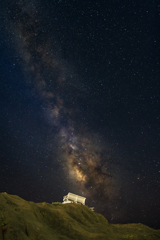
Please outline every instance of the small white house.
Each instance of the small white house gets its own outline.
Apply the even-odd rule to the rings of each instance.
[[[87,199],[83,197],[69,192],[68,195],[64,196],[63,199],[63,203],[62,201],[63,204],[70,203],[79,203],[85,205],[85,200]]]

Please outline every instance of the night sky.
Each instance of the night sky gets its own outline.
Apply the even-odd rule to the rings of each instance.
[[[50,203],[57,201],[62,202],[63,196],[70,192],[87,197],[86,206],[95,207],[95,211],[103,214],[110,223],[123,223],[140,222],[155,228],[160,228],[160,57],[160,6],[157,1],[115,0],[87,0],[38,0],[26,0],[13,1],[7,0],[0,3],[0,129],[0,192],[5,192],[17,195],[29,201]]]

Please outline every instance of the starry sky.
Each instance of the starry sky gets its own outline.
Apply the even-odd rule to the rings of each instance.
[[[97,0],[80,1],[70,0],[42,0],[38,1],[18,0],[12,1],[8,0],[0,2],[0,128],[0,191],[18,195],[28,201],[41,202],[45,201],[49,203],[57,201],[62,202],[63,196],[70,192],[86,197],[86,204],[105,216],[110,223],[143,223],[151,227],[160,228],[160,81],[160,62],[159,55],[160,47],[159,43],[160,37],[159,28],[160,6],[157,1],[115,0],[111,1]]]

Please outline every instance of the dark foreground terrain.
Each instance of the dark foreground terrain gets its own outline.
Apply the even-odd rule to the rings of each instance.
[[[0,240],[37,240],[54,240],[63,239],[70,240],[68,239],[79,240],[112,240],[116,239],[147,240],[156,240],[160,239],[160,230],[154,230],[142,224],[109,224],[105,217],[100,214],[91,211],[88,207],[77,204],[70,204],[52,203],[54,204],[28,202],[15,195],[10,195],[6,193],[0,193],[0,225],[1,229],[0,234]]]

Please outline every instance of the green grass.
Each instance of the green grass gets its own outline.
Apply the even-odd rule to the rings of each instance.
[[[104,216],[98,213],[91,211],[87,206],[74,203],[67,204],[63,204],[59,202],[54,202],[50,204],[44,202],[40,203],[29,202],[24,200],[17,196],[11,195],[4,193],[0,193],[0,222],[1,226],[5,226],[7,223],[7,230],[5,234],[5,240],[77,240],[123,240],[127,239],[136,240],[160,240],[160,230],[155,230],[148,227],[142,224],[110,224]]]

